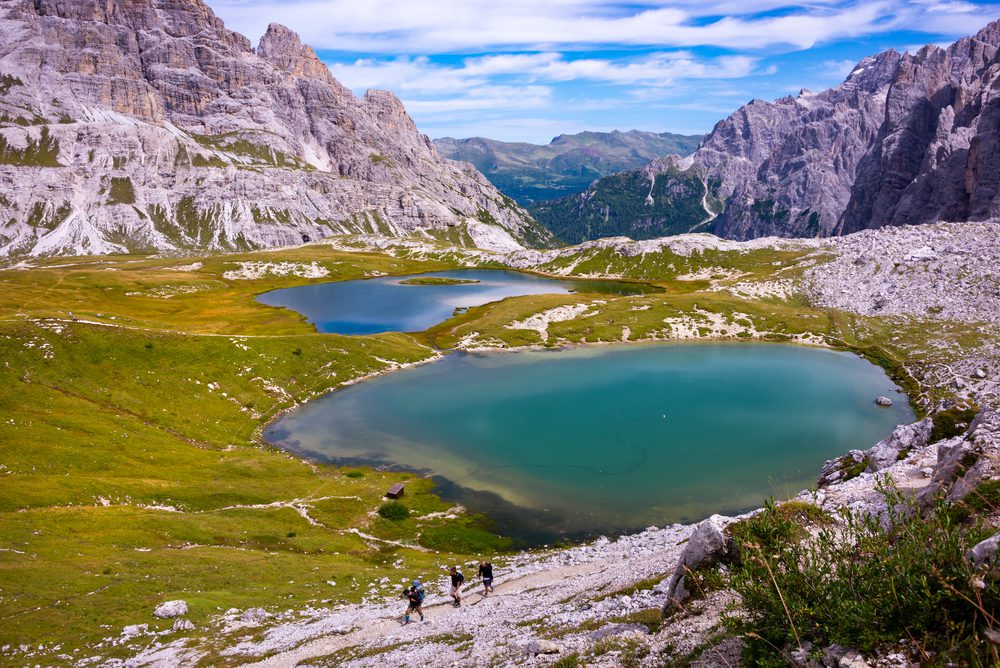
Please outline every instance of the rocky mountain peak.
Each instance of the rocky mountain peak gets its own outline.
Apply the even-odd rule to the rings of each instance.
[[[402,236],[469,229],[470,245],[503,237],[503,244],[551,244],[551,236],[467,166],[441,159],[393,94],[373,90],[360,100],[334,79],[312,49],[287,27],[272,23],[255,53],[245,37],[228,30],[202,0],[0,0],[0,145],[5,158],[0,165],[0,256],[35,254],[230,250],[302,243],[334,234],[355,233]]]
[[[973,38],[977,41],[998,46],[1000,46],[1000,20],[997,20],[990,23],[978,32]]]
[[[718,123],[691,158],[705,191],[705,207],[674,206],[689,203],[696,188],[678,189],[664,208],[674,229],[701,231],[709,228],[720,237],[743,240],[767,236],[816,237],[846,234],[866,229],[937,222],[997,220],[1000,216],[1000,91],[1000,21],[994,21],[971,37],[962,38],[946,48],[931,44],[903,54],[891,49],[860,60],[840,85],[812,95],[808,90],[773,101],[752,100]],[[617,174],[595,192],[613,190],[619,201],[623,183],[635,184],[628,197],[633,206],[617,220],[603,215],[603,221],[617,230],[645,223],[651,210],[637,205],[659,201],[649,195],[648,179],[635,178]],[[575,209],[558,219],[563,227],[587,226]],[[722,212],[710,219],[704,218],[710,199],[725,203]],[[663,164],[653,162],[646,171],[660,174]]]
[[[171,37],[191,37],[207,30],[218,34],[230,45],[238,42],[246,51],[249,45],[245,38],[237,39],[236,34],[226,30],[223,23],[202,0],[35,0],[34,8],[39,16],[91,22],[142,31],[161,30]]]
[[[277,23],[271,23],[260,41],[257,51],[259,56],[280,68],[296,76],[301,76],[331,81],[332,77],[327,67],[320,60],[313,49],[307,45],[303,45],[298,34],[285,26]]]

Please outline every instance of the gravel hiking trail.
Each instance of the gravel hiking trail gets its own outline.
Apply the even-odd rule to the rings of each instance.
[[[444,601],[441,596],[435,597],[436,602],[424,607],[425,621],[416,621],[404,626],[401,622],[405,601],[400,600],[400,613],[392,617],[373,618],[370,623],[347,634],[323,637],[309,641],[296,648],[278,653],[261,661],[243,665],[255,668],[292,668],[316,658],[327,656],[343,649],[382,639],[391,639],[398,642],[453,632],[455,623],[460,620],[466,623],[481,620],[485,625],[492,618],[521,615],[522,597],[526,592],[556,587],[565,595],[567,582],[599,573],[614,565],[601,562],[593,562],[577,565],[552,568],[496,583],[493,593],[486,597],[479,593],[481,587],[478,581],[471,582],[463,596],[462,607],[454,607],[450,601]],[[487,614],[475,608],[485,602],[492,604]],[[580,588],[572,587],[574,592]]]

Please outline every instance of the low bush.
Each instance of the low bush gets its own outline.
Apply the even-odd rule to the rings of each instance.
[[[956,406],[937,413],[932,416],[932,430],[930,438],[931,443],[950,438],[963,434],[978,413],[975,408]]]
[[[378,510],[379,515],[384,518],[393,521],[401,521],[409,517],[409,510],[406,505],[399,501],[394,500],[383,503]]]
[[[890,647],[907,638],[920,653],[921,664],[995,665],[1000,659],[996,647],[985,638],[983,629],[998,628],[996,590],[977,577],[963,557],[966,550],[987,535],[978,522],[955,523],[946,505],[937,505],[922,519],[912,501],[905,500],[896,489],[883,489],[889,510],[885,518],[843,511],[841,527],[823,527],[815,538],[800,540],[800,527],[772,505],[733,532],[741,555],[731,571],[731,585],[741,598],[740,610],[727,618],[728,625],[745,637],[745,660],[748,665],[783,666],[789,662],[787,650],[810,643],[819,649],[836,643],[866,653]]]

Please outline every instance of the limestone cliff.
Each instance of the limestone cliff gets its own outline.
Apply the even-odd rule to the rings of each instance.
[[[822,237],[887,226],[996,219],[1000,210],[1000,96],[997,92],[1000,70],[1000,22],[994,22],[972,37],[963,38],[947,48],[927,45],[914,54],[889,51],[861,60],[842,84],[817,94],[807,91],[771,102],[755,99],[718,123],[691,158],[679,163],[702,178],[707,212],[716,198],[726,203],[710,224],[700,209],[688,205],[696,188],[679,193],[682,202],[660,202],[647,197],[648,189],[639,172],[617,181],[640,184],[630,190],[615,189],[624,214],[613,216],[614,207],[606,208],[602,225],[613,232],[637,230],[641,238],[650,219],[661,234],[709,230],[721,237],[742,240],[772,235],[787,237]],[[556,201],[548,206],[572,215],[559,217],[560,229],[574,226],[585,234],[566,235],[575,239],[591,238],[593,211],[574,202]],[[588,192],[609,190],[599,182]],[[654,164],[644,171],[666,174]],[[545,211],[538,218],[548,223]]]
[[[505,244],[546,245],[551,237],[469,165],[442,159],[390,92],[370,91],[360,99],[334,79],[313,51],[285,26],[271,25],[255,51],[247,38],[226,29],[202,0],[0,0],[0,256],[252,248],[292,244],[340,233],[371,232],[394,236],[430,235],[474,245],[474,239],[499,239]]]

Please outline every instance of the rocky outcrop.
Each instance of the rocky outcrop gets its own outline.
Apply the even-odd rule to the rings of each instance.
[[[692,594],[685,585],[688,572],[708,567],[730,560],[735,556],[735,548],[733,539],[725,534],[724,530],[734,519],[714,514],[696,526],[689,539],[666,586],[666,602],[663,608],[665,615],[686,602]]]
[[[996,479],[999,473],[995,463],[1000,455],[1000,411],[990,409],[982,412],[973,422],[966,433],[939,443],[937,449],[937,461],[930,483],[919,492],[918,499],[923,508],[930,508],[939,498],[951,503],[960,502],[985,481]]]
[[[753,100],[716,125],[689,161],[707,190],[706,202],[717,198],[726,204],[708,229],[700,210],[688,209],[674,212],[669,221],[676,231],[709,229],[720,237],[743,240],[769,236],[794,237],[824,237],[889,226],[996,219],[1000,213],[1000,101],[998,94],[1000,22],[994,22],[972,37],[963,38],[947,48],[929,45],[912,54],[890,50],[861,60],[841,85],[815,94],[809,90],[773,101]],[[644,212],[630,207],[626,212],[608,212],[607,227],[617,230],[642,219]],[[588,219],[582,210],[575,224],[585,230]],[[641,202],[642,188],[635,187],[630,199]]]
[[[728,238],[743,239],[765,236],[827,236],[874,228],[946,221],[977,221],[995,218],[1000,210],[1000,156],[996,127],[1000,119],[1000,103],[994,87],[1000,67],[996,55],[1000,42],[1000,23],[994,22],[974,36],[961,39],[946,49],[928,44],[914,54],[888,51],[861,61],[841,85],[818,94],[807,92],[772,102],[753,101],[717,125],[695,156],[695,164],[720,182],[719,194],[727,200],[725,210],[716,222],[715,233]]]
[[[156,607],[153,613],[156,618],[166,619],[178,617],[188,613],[188,606],[185,600],[171,600],[163,603]]]
[[[368,232],[390,236],[439,235],[475,244],[463,231],[471,221],[494,228],[504,244],[547,245],[551,237],[470,166],[440,158],[428,138],[419,133],[398,99],[388,92],[370,91],[359,99],[335,80],[309,47],[287,28],[272,24],[255,51],[244,36],[228,30],[201,0],[0,0],[0,255],[238,249],[294,244],[340,233]]]
[[[868,470],[873,472],[887,468],[914,449],[926,446],[930,440],[933,423],[931,418],[926,418],[915,423],[898,426],[889,437],[880,441],[868,451],[867,456],[869,463]]]

